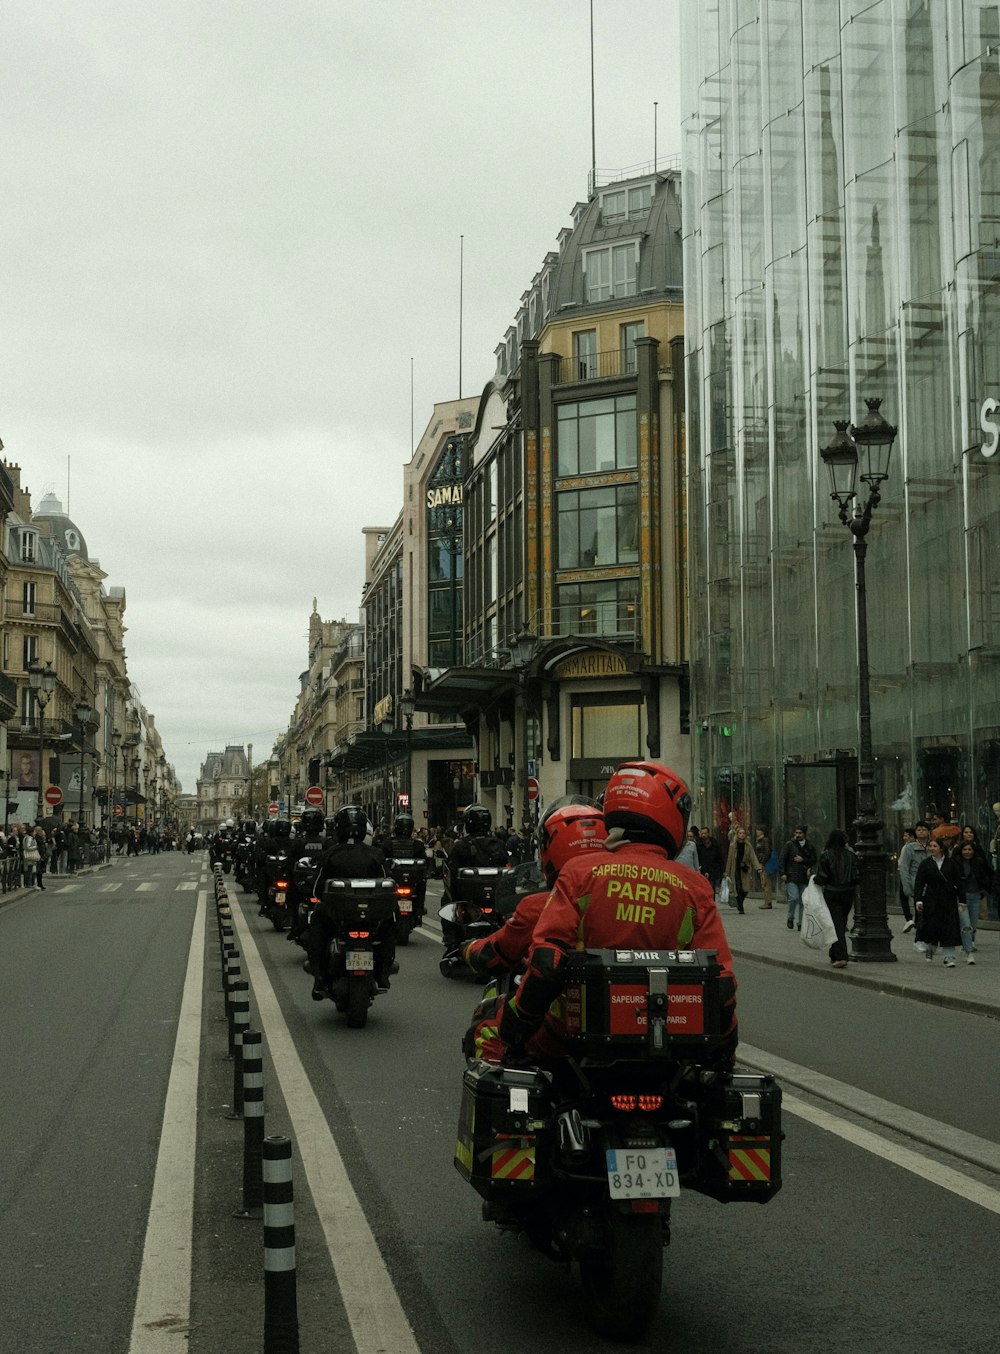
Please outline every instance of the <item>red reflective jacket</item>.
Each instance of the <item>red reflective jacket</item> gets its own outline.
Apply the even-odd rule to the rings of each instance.
[[[526,959],[531,947],[534,929],[549,896],[547,890],[527,895],[521,899],[514,912],[502,928],[490,935],[469,943],[463,948],[462,955],[467,964],[479,973],[511,970]]]
[[[595,852],[570,863],[562,870],[535,927],[526,974],[516,994],[507,1001],[500,1023],[500,1035],[506,1043],[523,1043],[545,1019],[548,1033],[558,1042],[561,1013],[558,1007],[548,1010],[562,989],[561,969],[567,954],[574,949],[707,949],[716,951],[725,993],[724,1030],[735,1027],[735,983],[731,953],[710,883],[695,870],[672,861],[664,850],[651,845],[627,842],[614,851]]]

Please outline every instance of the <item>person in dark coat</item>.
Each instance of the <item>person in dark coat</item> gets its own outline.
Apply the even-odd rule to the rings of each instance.
[[[829,949],[830,961],[835,968],[846,968],[848,963],[846,936],[848,918],[855,899],[855,893],[860,877],[860,867],[855,853],[848,846],[846,835],[841,829],[834,829],[830,833],[814,874],[814,882],[822,889],[836,932],[836,939]]]
[[[788,906],[786,922],[788,928],[801,930],[803,909],[802,904],[802,894],[808,882],[809,876],[817,861],[816,849],[807,840],[808,827],[802,823],[794,827],[792,838],[782,847],[779,857],[779,871],[781,879],[785,883]]]
[[[920,932],[925,947],[925,960],[933,962],[935,948],[941,946],[944,966],[955,968],[956,947],[961,943],[960,910],[964,906],[957,863],[946,856],[943,844],[938,838],[931,837],[927,846],[928,855],[918,868],[914,886],[914,902],[922,917]]]

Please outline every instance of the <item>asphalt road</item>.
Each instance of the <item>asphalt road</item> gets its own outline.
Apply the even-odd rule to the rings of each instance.
[[[740,967],[741,1033],[749,1044],[941,1122],[940,1145],[928,1147],[797,1092],[786,1118],[784,1189],[769,1206],[723,1206],[694,1195],[675,1204],[661,1312],[643,1348],[701,1351],[851,1351],[860,1354],[906,1354],[954,1347],[975,1354],[997,1347],[993,1271],[1000,1235],[1000,1177],[953,1160],[948,1143],[953,1129],[996,1141],[999,1078],[996,1023],[760,965]],[[0,1010],[8,1036],[0,1053],[5,1102],[0,1128],[0,1221],[14,1254],[0,1281],[0,1348],[46,1354],[71,1347],[126,1351],[196,893],[178,885],[196,883],[204,859],[166,856],[117,865],[71,894],[54,892],[0,911]],[[479,1199],[451,1166],[462,1067],[459,1043],[477,988],[439,977],[437,942],[420,934],[400,953],[401,971],[362,1031],[351,1031],[329,1003],[312,1003],[300,951],[267,925],[249,902],[242,909],[244,964],[258,963],[277,1001],[273,1013],[260,995],[268,1046],[265,1073],[268,1130],[294,1137],[300,1337],[303,1353],[357,1349],[342,1296],[358,1281],[342,1266],[338,1284],[323,1216],[348,1188],[356,1195],[421,1352],[591,1353],[613,1348],[582,1325],[575,1277],[479,1219]],[[242,1127],[226,1118],[232,1093],[218,978],[218,947],[210,917],[206,950],[189,1340],[193,1354],[239,1354],[263,1347],[260,1224],[239,1220]],[[326,1176],[312,1198],[306,1169],[321,1129],[332,1130],[345,1178]],[[300,1061],[323,1124],[312,1123],[290,1064]],[[945,1187],[958,1165],[972,1198]],[[124,885],[114,896],[98,892],[110,878]]]

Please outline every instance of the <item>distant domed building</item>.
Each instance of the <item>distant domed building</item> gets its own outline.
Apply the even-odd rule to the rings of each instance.
[[[38,507],[32,514],[32,525],[48,527],[46,533],[55,540],[67,555],[77,555],[84,560],[89,559],[86,543],[81,531],[64,510],[61,501],[53,492],[48,492],[43,497]]]

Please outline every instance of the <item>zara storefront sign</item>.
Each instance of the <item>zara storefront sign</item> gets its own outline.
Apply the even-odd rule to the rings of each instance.
[[[980,448],[983,456],[989,458],[995,454],[1000,444],[1000,401],[991,397],[987,397],[982,404],[980,411],[980,426],[986,437]]]

